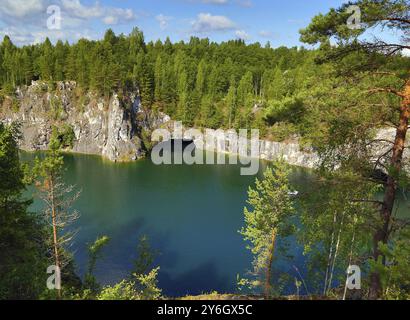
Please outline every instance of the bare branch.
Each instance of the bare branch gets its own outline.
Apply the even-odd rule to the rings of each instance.
[[[396,17],[382,17],[380,20],[390,21],[403,23],[408,24],[410,24],[410,20],[408,19]]]
[[[350,202],[357,203],[373,203],[379,205],[383,205],[384,203],[382,201],[367,199],[351,199]]]
[[[393,94],[402,98],[406,97],[405,96],[404,94],[400,92],[395,89],[391,88],[374,88],[369,90],[366,92],[371,94],[376,93],[381,93],[379,92],[389,93]]]

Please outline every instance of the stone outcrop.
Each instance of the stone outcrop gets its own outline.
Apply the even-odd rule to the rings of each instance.
[[[21,122],[22,139],[20,143],[21,149],[31,151],[47,149],[54,126],[58,127],[69,125],[73,130],[75,137],[71,152],[100,155],[112,161],[131,161],[139,159],[145,155],[144,144],[141,138],[141,132],[145,130],[152,130],[164,125],[172,131],[173,123],[168,115],[160,113],[155,114],[142,110],[138,94],[134,92],[121,97],[114,95],[108,100],[94,95],[90,92],[84,94],[76,88],[76,82],[58,82],[55,88],[51,90],[46,83],[38,81],[29,86],[16,91],[18,109],[11,103],[4,103],[0,110],[0,121],[8,123],[15,121]],[[259,158],[266,160],[272,160],[282,157],[291,165],[312,168],[318,163],[319,157],[310,149],[301,150],[300,145],[296,142],[279,142],[259,140]],[[384,129],[378,132],[377,139],[387,141],[394,139],[394,130]],[[218,151],[231,154],[229,134],[227,140],[218,146]],[[375,151],[376,155],[381,153],[389,147],[386,141],[387,145],[379,144]],[[207,129],[217,140],[221,141],[220,133],[216,130]],[[197,147],[206,150],[213,148],[194,140]],[[406,158],[410,155],[406,148]]]
[[[131,94],[122,98],[114,94],[109,100],[96,96],[89,92],[84,95],[78,95],[82,92],[76,89],[76,82],[58,82],[54,89],[49,91],[48,84],[38,81],[30,86],[17,91],[18,111],[4,105],[0,112],[0,121],[8,123],[17,121],[21,123],[22,138],[20,142],[20,148],[29,151],[43,150],[47,149],[54,126],[58,127],[68,125],[72,128],[75,137],[71,152],[100,155],[112,161],[130,161],[138,159],[144,155],[142,143],[139,133],[144,129],[148,129],[151,124],[159,125],[168,119],[164,114],[146,115],[140,109],[138,96]]]
[[[318,164],[319,160],[318,156],[310,149],[301,150],[300,145],[296,142],[278,142],[263,140],[259,140],[258,157],[263,160],[273,161],[279,158],[283,158],[288,163],[292,165],[309,168],[313,168]],[[220,130],[206,129],[206,134],[210,136],[209,141],[215,141],[215,148],[213,142],[209,143],[206,141],[202,141],[193,140],[197,148],[205,150],[223,152],[223,153],[232,154],[232,145],[237,143],[236,133],[230,134],[228,131],[226,134]],[[251,147],[248,144],[248,155],[251,156],[250,151]]]

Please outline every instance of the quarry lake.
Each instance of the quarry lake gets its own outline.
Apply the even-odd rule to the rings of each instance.
[[[155,261],[155,266],[160,266],[159,285],[165,295],[172,296],[192,295],[217,291],[221,293],[237,291],[237,274],[244,276],[252,266],[252,258],[238,230],[244,225],[243,209],[246,204],[248,186],[255,184],[255,176],[241,176],[239,166],[225,165],[186,165],[156,166],[148,159],[126,164],[111,163],[97,156],[75,155],[65,155],[65,183],[76,185],[82,192],[74,207],[79,210],[81,216],[75,227],[79,229],[71,249],[74,253],[77,269],[80,275],[84,275],[88,259],[87,254],[87,244],[93,242],[98,236],[107,235],[112,239],[103,252],[103,258],[97,262],[96,275],[101,284],[113,284],[127,277],[137,256],[138,239],[144,234],[149,238],[151,246],[159,253]],[[293,278],[298,276],[295,272],[295,266],[303,273],[304,261],[301,248],[294,246],[291,251],[295,258],[288,262],[283,261],[275,264],[276,268],[289,273]],[[295,168],[291,178],[294,188],[302,193],[310,191],[313,175],[307,170]],[[21,157],[24,162],[31,162],[36,154],[22,152]],[[261,162],[260,175],[268,164]],[[38,211],[41,207],[37,200],[33,206]],[[295,293],[295,288],[287,288],[290,293]]]

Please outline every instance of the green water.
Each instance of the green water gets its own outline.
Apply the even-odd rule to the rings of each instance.
[[[147,235],[153,248],[159,251],[155,264],[160,266],[159,285],[167,295],[176,296],[214,291],[223,292],[232,292],[236,290],[236,274],[244,275],[251,267],[252,259],[238,231],[243,225],[243,208],[246,204],[248,186],[254,183],[255,177],[241,176],[238,166],[222,165],[216,166],[190,166],[186,165],[156,166],[149,159],[127,164],[114,164],[96,156],[65,155],[66,168],[65,179],[68,184],[73,184],[82,189],[81,196],[74,206],[82,214],[76,225],[79,230],[72,248],[75,253],[75,258],[79,274],[83,276],[87,261],[86,244],[95,241],[97,236],[106,235],[110,237],[111,241],[104,251],[104,258],[97,263],[96,278],[103,284],[112,284],[128,276],[132,266],[132,262],[137,256],[136,245],[140,236]],[[301,192],[311,191],[312,187],[311,181],[312,177],[309,171],[295,168],[291,179],[295,188]],[[292,262],[279,264],[280,269],[295,276],[294,265],[300,269],[304,270],[304,260],[301,253],[301,249],[294,245],[291,250],[295,257]],[[34,158],[33,154],[22,153],[23,160],[28,161]],[[261,174],[267,163],[261,163]]]

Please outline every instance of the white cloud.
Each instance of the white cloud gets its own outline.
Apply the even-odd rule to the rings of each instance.
[[[81,38],[92,39],[96,38],[97,35],[90,29],[76,30],[59,30],[37,29],[26,29],[19,27],[7,27],[0,31],[0,36],[1,38],[7,35],[12,39],[13,43],[18,45],[29,44],[34,44],[42,42],[47,37],[53,42],[57,42],[58,40],[62,40],[69,39],[75,41],[81,39]]]
[[[168,27],[169,21],[173,19],[173,17],[162,15],[164,14],[160,14],[155,17],[155,18],[159,23],[161,31],[162,30],[164,30]]]
[[[97,2],[93,5],[88,7],[81,4],[80,0],[61,0],[63,8],[63,10],[67,10],[71,15],[79,18],[83,18],[102,17],[104,13],[104,9],[100,6],[98,2]]]
[[[262,38],[273,39],[277,39],[279,38],[279,34],[273,32],[271,31],[263,30],[259,32],[259,36],[264,37]]]
[[[246,31],[242,30],[237,30],[235,33],[236,37],[242,40],[245,40],[246,41],[251,39],[251,37]]]
[[[45,6],[43,0],[2,0],[0,6],[0,17],[4,15],[11,17],[21,18],[29,15],[38,13],[44,10]]]
[[[224,16],[220,16],[212,15],[209,13],[200,13],[197,17],[197,19],[192,22],[192,28],[195,33],[199,33],[220,32],[227,31],[235,29],[236,24],[228,18]]]
[[[94,18],[101,18],[104,23],[109,25],[118,24],[119,21],[129,21],[135,18],[134,12],[130,9],[116,8],[102,6],[96,1],[94,5],[88,6],[81,4],[80,0],[61,0],[63,7],[68,14],[73,17],[85,19]]]
[[[118,17],[112,15],[108,15],[103,18],[103,22],[107,25],[116,25],[118,22]]]
[[[18,45],[28,44],[43,41],[45,37],[49,37],[53,41],[60,39],[74,41],[82,37],[89,38],[96,37],[96,33],[92,29],[92,21],[100,21],[108,25],[113,25],[128,22],[134,20],[136,16],[132,9],[102,5],[99,1],[88,2],[86,6],[83,0],[0,0],[0,25],[6,26],[0,29],[0,35],[9,35],[13,41]],[[50,30],[46,28],[47,20],[50,16],[47,12],[47,8],[51,5],[55,5],[61,8],[61,30]]]
[[[102,18],[103,22],[108,25],[114,25],[118,24],[119,21],[130,21],[134,19],[136,17],[131,9],[113,8],[111,9],[110,9],[108,14],[106,13],[107,15]]]

